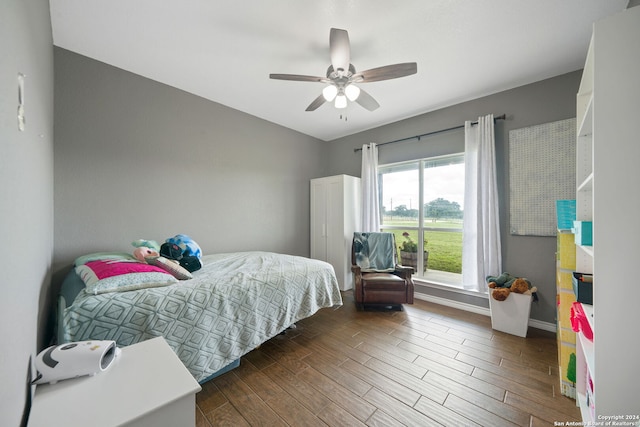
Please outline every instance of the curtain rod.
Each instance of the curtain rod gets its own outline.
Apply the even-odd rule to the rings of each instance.
[[[465,127],[465,125],[461,125],[448,128],[430,132],[423,134],[404,138],[396,140],[383,143],[377,144],[377,146],[381,146],[414,139],[418,138],[418,141],[423,137],[445,132],[453,130],[460,129]],[[497,120],[506,120],[506,114],[502,114],[502,115],[494,117],[494,121]],[[362,151],[362,148],[355,148],[354,152]],[[473,125],[475,125],[479,122],[475,121],[470,123]]]

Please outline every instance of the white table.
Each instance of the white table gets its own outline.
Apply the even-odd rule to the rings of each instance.
[[[29,418],[28,426],[65,427],[85,426],[98,427],[128,426],[145,427],[156,427],[195,426],[195,394],[202,389],[187,369],[161,336],[123,348],[120,355],[107,370],[94,375],[61,381],[55,384],[37,385]]]

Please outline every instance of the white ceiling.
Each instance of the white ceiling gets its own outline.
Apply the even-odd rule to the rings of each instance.
[[[272,0],[50,0],[54,45],[183,90],[286,127],[327,141],[430,111],[583,68],[593,21],[625,9],[627,0]],[[409,77],[361,85],[382,105],[371,113],[357,104],[350,104],[346,110],[337,110],[328,102],[312,113],[304,110],[321,92],[323,83],[270,80],[269,73],[303,74],[324,77],[329,63],[329,32],[331,27],[347,29],[351,43],[351,62],[358,71],[401,62],[418,62],[418,73]]]

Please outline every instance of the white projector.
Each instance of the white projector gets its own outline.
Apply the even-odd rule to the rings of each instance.
[[[106,340],[102,341],[89,341],[73,342],[49,347],[38,354],[35,361],[35,366],[38,374],[32,384],[56,383],[61,380],[90,375],[107,370],[120,354],[120,350],[116,345],[115,341]]]

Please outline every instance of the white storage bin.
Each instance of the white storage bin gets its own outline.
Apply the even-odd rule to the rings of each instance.
[[[531,306],[531,295],[512,293],[511,292],[505,301],[498,301],[489,296],[492,325],[492,329],[522,337],[526,337]]]

